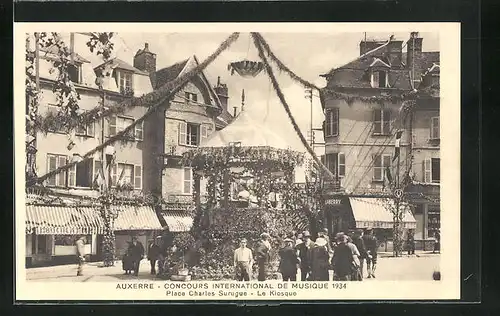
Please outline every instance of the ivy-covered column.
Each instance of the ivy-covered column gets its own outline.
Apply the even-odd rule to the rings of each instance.
[[[114,266],[115,256],[115,245],[114,222],[116,217],[113,213],[111,206],[112,202],[110,196],[106,194],[102,194],[100,198],[100,209],[101,217],[103,220],[103,240],[102,244],[103,258],[103,263],[105,267]]]

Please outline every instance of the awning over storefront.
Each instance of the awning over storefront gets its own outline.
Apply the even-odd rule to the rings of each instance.
[[[66,235],[89,234],[102,234],[103,223],[99,213],[90,207],[60,206],[38,205],[26,205],[26,233],[30,234],[34,232],[40,235]]]
[[[137,230],[163,230],[161,225],[158,217],[154,209],[150,206],[142,206],[138,207],[132,206],[111,206],[112,210],[117,211],[118,215],[114,223],[114,231]]]
[[[193,218],[185,212],[181,211],[164,211],[162,215],[167,225],[170,232],[186,232],[190,230],[193,225]]]
[[[391,210],[394,206],[394,201],[390,199],[364,198],[356,198],[350,197],[349,199],[353,214],[356,224],[356,228],[365,228],[369,227],[376,228],[386,228],[390,229],[393,228],[393,216]],[[409,205],[401,202],[400,208],[402,208],[403,214],[403,219],[402,223],[404,228],[410,229],[411,228],[416,229],[416,221],[411,212]]]

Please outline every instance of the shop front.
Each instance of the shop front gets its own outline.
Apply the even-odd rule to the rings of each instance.
[[[346,197],[332,196],[324,196],[324,218],[323,220],[328,231],[330,236],[334,236],[339,232],[347,232],[349,228],[348,214],[349,210],[348,204],[348,200]]]
[[[134,236],[143,244],[145,250],[145,254],[147,254],[148,245],[155,239],[155,237],[162,234],[163,228],[156,212],[152,206],[112,206],[112,209],[118,214],[114,223],[116,258],[121,260]]]
[[[97,236],[102,233],[102,221],[99,213],[90,207],[81,207],[73,206],[33,204],[26,206],[26,267],[57,264],[73,263],[76,262],[76,252],[75,243],[76,239],[82,236],[86,236],[86,252],[89,260],[95,259],[98,252],[98,245]]]

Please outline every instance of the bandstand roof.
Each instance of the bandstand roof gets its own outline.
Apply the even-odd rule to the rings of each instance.
[[[213,133],[202,143],[200,147],[226,147],[230,145],[230,143],[240,143],[242,147],[269,147],[277,149],[290,149],[289,144],[282,138],[275,133],[268,127],[252,119],[251,115],[246,111],[242,111],[230,124],[223,129]]]

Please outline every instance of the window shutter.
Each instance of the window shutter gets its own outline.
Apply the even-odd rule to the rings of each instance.
[[[382,120],[381,114],[381,110],[373,110],[373,125],[374,123],[373,132],[375,134],[381,134],[382,130],[382,124],[381,120]]]
[[[201,143],[205,143],[203,142],[207,139],[208,135],[208,129],[207,125],[203,124],[201,126]]]
[[[134,168],[134,188],[137,189],[142,189],[142,166],[138,165],[137,164]]]
[[[379,73],[377,71],[373,71],[375,72],[372,72],[371,81],[371,85],[374,89],[375,88],[379,86]]]
[[[111,168],[111,186],[116,186],[117,184],[117,164],[115,163],[108,167]]]
[[[77,165],[73,165],[68,171],[68,186],[71,187],[76,187],[76,175]]]
[[[96,178],[97,180],[98,175],[100,175],[100,171],[102,167],[102,165],[101,161],[95,160],[94,161],[94,165],[92,177],[93,182]],[[103,180],[105,179],[101,179],[101,181]]]
[[[117,129],[117,117],[115,116],[111,116],[110,118],[109,116],[108,127],[108,136],[112,136],[116,135]]]
[[[59,186],[66,186],[66,172],[61,172],[55,176],[59,177],[58,178],[56,185]],[[59,156],[58,161],[58,168],[63,166],[66,165],[67,158],[64,156]]]
[[[145,122],[142,122],[136,125],[135,126],[135,139],[139,141],[142,141],[143,139],[143,123]]]
[[[91,122],[87,127],[87,135],[93,137],[95,136],[95,122]]]
[[[381,156],[379,155],[374,155],[372,156],[373,162],[373,171],[374,169],[373,179],[378,181],[382,180],[382,166]]]
[[[337,136],[339,133],[339,110],[340,109],[336,108],[332,110],[332,132],[332,136]]]
[[[326,111],[326,116],[325,131],[325,135],[328,136],[332,136],[332,110],[330,109]]]
[[[345,176],[345,154],[343,153],[339,153],[338,156],[338,170],[340,178]]]
[[[186,145],[187,141],[187,123],[185,122],[179,122],[179,134],[178,132],[179,140],[179,145]]]
[[[47,171],[50,172],[56,169],[57,169],[57,158],[56,156],[48,155],[47,163],[48,161]],[[54,186],[56,185],[56,174],[48,179],[48,184]]]
[[[390,134],[391,126],[391,114],[390,110],[384,110],[383,113],[383,134],[388,135]]]
[[[425,183],[430,183],[431,181],[431,159],[425,159],[423,165],[423,171],[424,179],[423,179]]]
[[[430,138],[433,139],[439,139],[440,137],[439,132],[439,117],[432,117],[431,120]]]

